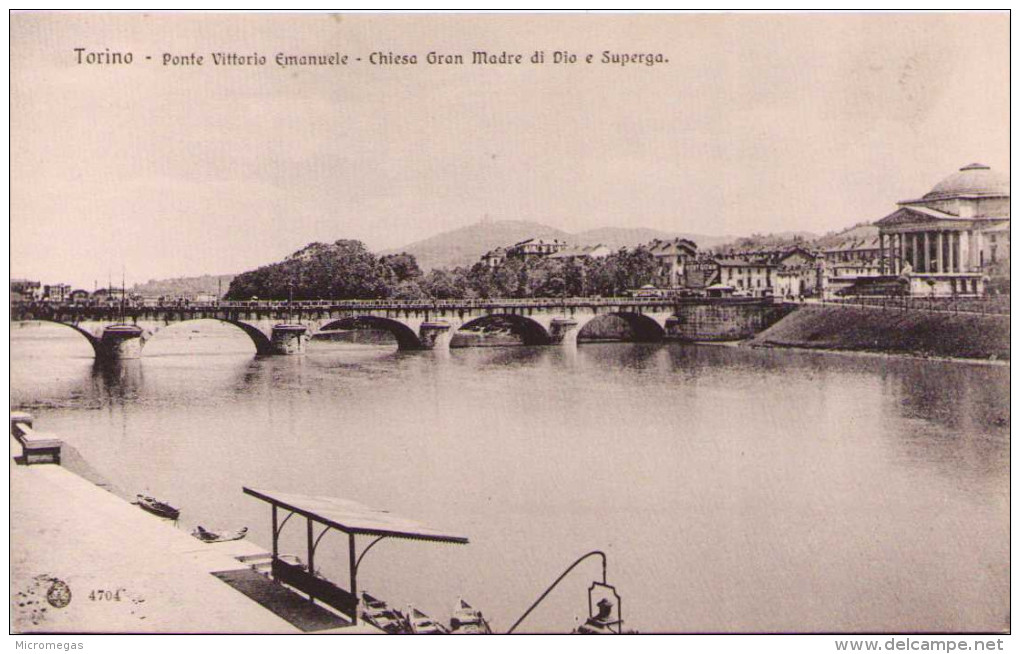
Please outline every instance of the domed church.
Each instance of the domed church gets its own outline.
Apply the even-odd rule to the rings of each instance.
[[[882,274],[899,276],[908,280],[910,294],[925,296],[979,295],[984,293],[989,278],[1009,281],[1010,180],[1008,175],[992,170],[989,166],[973,163],[943,179],[921,198],[899,202],[899,209],[879,221]]]

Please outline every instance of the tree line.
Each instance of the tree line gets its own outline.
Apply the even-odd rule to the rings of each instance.
[[[225,297],[229,300],[248,300],[254,297],[267,300],[378,299],[408,300],[490,298],[541,298],[575,296],[614,296],[653,282],[656,266],[655,257],[645,248],[623,249],[604,258],[592,259],[510,258],[494,269],[480,262],[469,268],[435,269],[423,274],[414,256],[406,253],[376,256],[357,240],[339,240],[332,244],[312,243],[280,262],[263,266],[235,276]]]

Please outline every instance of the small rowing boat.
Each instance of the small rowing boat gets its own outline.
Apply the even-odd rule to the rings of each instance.
[[[141,508],[155,515],[176,521],[179,518],[180,510],[166,503],[149,496],[138,494],[136,502]]]
[[[436,622],[422,612],[410,605],[406,616],[410,627],[411,633],[420,635],[429,634],[446,634],[450,632],[442,625]]]
[[[199,525],[191,533],[192,536],[206,543],[211,543],[224,542],[243,539],[247,535],[248,528],[244,527],[238,530],[224,530],[218,529],[208,530]]]
[[[480,610],[475,609],[462,599],[460,599],[458,605],[455,609],[450,621],[451,626],[450,631],[451,634],[491,634],[492,631],[490,626],[483,616]]]
[[[585,622],[577,627],[572,633],[590,635],[615,634],[620,633],[622,622],[613,618],[613,613],[614,603],[607,598],[603,598],[595,605],[599,608],[597,614],[589,617]]]
[[[362,618],[370,624],[389,634],[406,634],[411,632],[407,622],[399,612],[389,607],[387,603],[363,592],[362,597],[363,601]]]

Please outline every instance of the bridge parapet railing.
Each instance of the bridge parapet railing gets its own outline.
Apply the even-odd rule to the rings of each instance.
[[[421,301],[399,301],[380,299],[288,301],[263,300],[241,301],[223,301],[208,303],[181,303],[146,305],[140,303],[114,304],[89,304],[34,302],[12,302],[12,316],[31,314],[38,318],[50,318],[71,315],[81,318],[135,317],[151,312],[213,313],[218,312],[257,312],[355,310],[397,310],[420,311],[471,309],[539,308],[630,307],[668,307],[695,304],[757,304],[770,301],[770,298],[733,298],[587,297],[563,298],[522,298],[452,299]]]
[[[989,315],[1010,315],[1010,295],[982,297],[935,297],[901,296],[875,297],[861,296],[826,299],[821,304],[856,307],[865,307],[895,310],[907,310],[950,313],[973,313]]]

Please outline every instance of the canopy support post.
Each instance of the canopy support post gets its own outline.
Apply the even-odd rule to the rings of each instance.
[[[273,560],[278,558],[278,524],[277,505],[272,503],[272,556]]]
[[[307,530],[307,543],[308,565],[308,574],[314,578],[314,556],[313,533],[313,520],[309,517],[306,518]],[[315,599],[313,594],[309,593],[309,602],[314,605]]]
[[[355,601],[355,606],[354,615],[352,616],[354,625],[358,625],[358,613],[357,606],[359,602],[357,586],[357,562],[355,557],[356,553],[356,538],[354,532],[349,532],[349,564],[351,593],[354,597]]]

